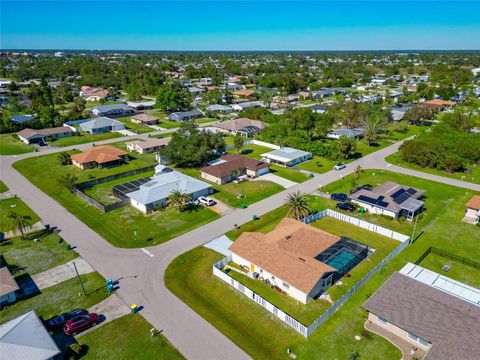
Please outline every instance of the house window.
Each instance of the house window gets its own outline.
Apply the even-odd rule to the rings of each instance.
[[[407,332],[407,336],[412,340],[420,344],[425,347],[427,347],[431,344],[430,343],[414,334]]]
[[[288,289],[290,286],[288,283],[284,282],[283,281],[283,286]]]
[[[382,324],[385,325],[389,324],[387,323],[389,322],[385,319],[381,317],[377,316],[377,321]]]

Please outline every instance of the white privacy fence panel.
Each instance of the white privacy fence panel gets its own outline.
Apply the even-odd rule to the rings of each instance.
[[[277,150],[278,149],[282,148],[281,147],[277,145],[265,142],[253,139],[245,142],[244,145],[248,145],[252,144],[261,146]]]
[[[231,255],[221,260],[213,265],[213,274],[240,292],[253,301],[267,310],[280,320],[304,336],[307,337],[308,328],[300,322],[287,314],[247,287],[220,270],[231,261]]]
[[[308,216],[301,220],[307,224],[327,216],[331,217],[388,237],[401,242],[401,244],[379,263],[366,275],[360,280],[346,293],[323,313],[322,315],[307,327],[266,300],[247,287],[237,281],[222,271],[222,268],[231,261],[231,256],[226,257],[213,265],[213,274],[267,310],[272,314],[301,334],[306,337],[310,335],[330,317],[334,313],[374,275],[378,272],[410,243],[410,238],[407,236],[380,226],[365,221],[330,209],[325,210]]]

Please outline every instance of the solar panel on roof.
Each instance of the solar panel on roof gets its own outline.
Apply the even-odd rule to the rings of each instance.
[[[360,200],[367,203],[374,205],[377,203],[377,199],[372,198],[364,195],[361,195],[357,198]]]
[[[417,193],[417,190],[416,190],[412,188],[408,188],[410,189],[406,190],[407,193],[411,195],[413,195]]]
[[[395,193],[391,195],[393,199],[394,198],[395,198],[405,193],[405,190],[403,189],[401,189],[395,192]]]
[[[400,204],[401,204],[409,198],[409,196],[405,193],[402,194],[398,196],[393,199],[395,203]]]

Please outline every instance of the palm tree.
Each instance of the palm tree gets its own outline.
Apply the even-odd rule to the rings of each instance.
[[[62,186],[66,187],[70,192],[73,192],[74,187],[78,178],[75,174],[71,173],[67,173],[58,179],[58,183]]]
[[[237,154],[240,154],[240,152],[243,146],[244,140],[240,133],[237,133],[233,139],[233,145],[237,152]]]
[[[173,206],[177,207],[178,212],[181,212],[183,206],[188,203],[191,199],[191,195],[187,194],[181,190],[177,189],[178,190],[173,190],[168,197],[168,201],[169,205],[173,205]]]
[[[288,194],[287,199],[285,204],[289,209],[288,216],[295,218],[295,219],[300,220],[305,217],[310,213],[310,209],[308,205],[308,201],[306,195],[299,191]]]
[[[14,212],[10,212],[7,216],[10,220],[10,225],[9,223],[10,230],[14,232],[14,234],[18,233],[18,231],[21,235],[21,238],[24,239],[25,237],[25,232],[31,228],[32,226],[32,220],[31,216],[18,214]]]
[[[359,178],[363,170],[361,166],[359,165],[355,168],[354,172],[354,176],[352,184],[352,190],[353,190],[357,189],[358,185]]]
[[[364,128],[364,137],[370,147],[371,142],[378,140],[378,134],[385,129],[388,122],[386,116],[383,114],[376,114],[367,117],[362,121],[362,125]]]

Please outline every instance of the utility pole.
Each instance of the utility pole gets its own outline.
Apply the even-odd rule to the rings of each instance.
[[[415,233],[418,220],[418,213],[417,216],[415,218],[415,222],[412,234],[411,241],[409,242],[413,243],[414,239],[414,237]]]
[[[83,291],[83,292],[86,297],[86,292],[82,281],[81,279],[75,263],[74,261],[73,264],[73,265],[75,269],[77,276]]]

